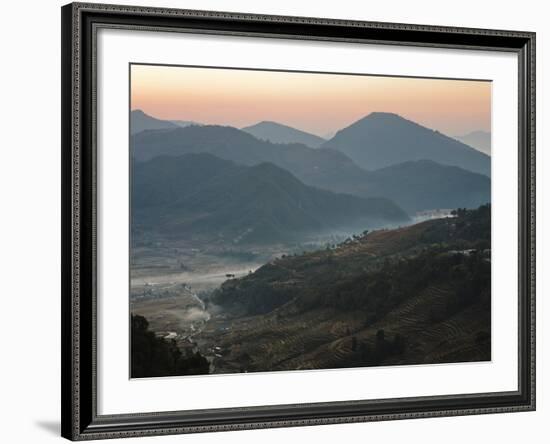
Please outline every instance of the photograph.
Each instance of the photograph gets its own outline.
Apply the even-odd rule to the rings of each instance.
[[[492,118],[492,81],[488,79],[411,77],[362,73],[291,71],[228,67],[129,63],[129,93],[130,249],[129,254],[130,378],[135,378],[441,364],[491,362],[491,190]]]

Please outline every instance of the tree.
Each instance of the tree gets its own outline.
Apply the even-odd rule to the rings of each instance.
[[[207,374],[209,371],[209,362],[198,352],[188,352],[184,357],[174,340],[167,341],[163,338],[157,337],[153,332],[149,330],[149,324],[145,317],[138,315],[131,315],[131,376],[134,378],[146,377],[175,376],[195,374]]]

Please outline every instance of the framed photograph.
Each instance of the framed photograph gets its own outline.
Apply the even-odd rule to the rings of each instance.
[[[523,411],[535,409],[535,34],[523,32],[75,3],[62,7],[62,436],[76,440]]]

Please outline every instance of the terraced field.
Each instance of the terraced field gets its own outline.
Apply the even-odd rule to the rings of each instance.
[[[451,294],[449,290],[435,286],[430,286],[420,294],[408,299],[374,324],[365,327],[363,312],[340,312],[328,309],[311,311],[304,315],[281,319],[277,312],[267,315],[238,320],[232,324],[228,332],[217,337],[217,344],[224,352],[223,358],[218,360],[217,367],[219,372],[245,369],[251,371],[266,369],[276,370],[316,369],[372,365],[368,362],[362,362],[362,351],[365,347],[376,348],[378,331],[384,330],[384,335],[391,341],[397,334],[406,339],[405,352],[395,356],[390,356],[375,365],[434,363],[490,360],[490,343],[488,333],[490,329],[489,311],[480,304],[476,304],[440,322],[434,322],[435,313],[444,311],[446,303]]]
[[[277,259],[244,278],[227,281],[209,302],[219,304],[224,308],[223,314],[212,316],[200,335],[200,345],[208,350],[217,350],[213,365],[216,373],[336,368],[382,365],[400,365],[491,360],[491,313],[490,250],[478,248],[490,244],[490,240],[477,233],[486,233],[487,214],[480,212],[466,212],[457,218],[427,221],[413,226],[391,230],[382,230],[351,239],[335,248]]]

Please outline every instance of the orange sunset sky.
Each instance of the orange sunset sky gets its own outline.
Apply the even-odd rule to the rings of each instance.
[[[131,109],[139,109],[157,118],[171,120],[190,120],[205,124],[229,125],[240,128],[266,120],[274,121],[322,136],[332,133],[375,111],[396,113],[406,118],[449,135],[461,135],[477,130],[491,131],[491,81],[479,81],[389,77],[360,75],[301,73],[232,69],[131,65]]]

